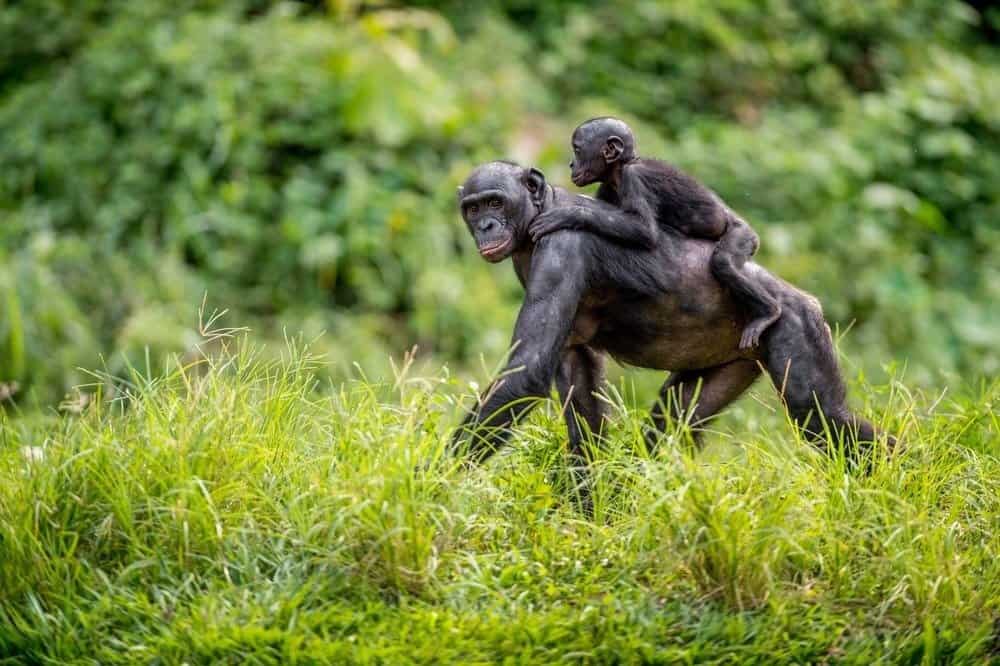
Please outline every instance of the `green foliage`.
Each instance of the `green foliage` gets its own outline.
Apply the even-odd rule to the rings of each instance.
[[[65,2],[29,0],[0,11],[0,292],[0,385],[18,381],[22,396],[53,403],[104,355],[113,371],[171,352],[192,353],[190,324],[206,290],[211,303],[224,304],[268,338],[330,330],[328,369],[341,378],[355,361],[375,376],[387,372],[386,353],[418,345],[429,362],[501,357],[520,294],[507,266],[488,268],[476,257],[454,209],[453,188],[476,162],[507,156],[542,166],[553,182],[565,183],[568,131],[588,115],[616,113],[636,123],[642,152],[675,161],[712,186],[762,233],[761,263],[820,297],[833,323],[852,328],[845,345],[870,373],[881,363],[905,362],[912,382],[936,385],[953,373],[990,376],[999,372],[1000,214],[1000,67],[985,19],[963,2],[751,2],[528,3],[517,0],[390,7],[378,3],[185,0],[178,2]]]
[[[1000,72],[994,24],[963,1],[837,1],[417,2],[222,0],[124,1],[0,0],[0,571],[0,661],[132,663],[136,661],[254,663],[548,662],[983,663],[998,649],[998,386],[1000,350]],[[904,438],[906,451],[861,478],[799,441],[767,388],[722,418],[706,452],[681,452],[689,433],[679,424],[656,459],[639,449],[645,403],[663,376],[650,372],[609,391],[616,422],[594,455],[596,522],[581,520],[561,449],[565,434],[554,405],[538,410],[505,453],[480,470],[463,470],[443,452],[468,390],[440,361],[455,361],[467,376],[481,353],[490,364],[505,352],[520,293],[508,266],[486,267],[476,255],[454,209],[454,187],[476,163],[504,156],[539,165],[553,182],[566,183],[569,131],[584,117],[612,113],[636,124],[642,153],[672,160],[712,186],[762,233],[761,263],[820,297],[843,339],[864,412]],[[253,348],[192,322],[205,303],[227,305],[268,344]],[[864,380],[881,365],[892,374],[906,365],[904,380],[873,388]],[[385,357],[416,345],[422,356],[394,366]],[[357,380],[327,388],[322,379],[352,374],[390,381]],[[937,387],[957,372],[964,380],[945,397]],[[21,408],[60,402],[62,414]],[[911,387],[933,384],[933,398]],[[305,338],[316,356],[297,351]]]
[[[538,69],[565,101],[553,109],[576,119],[616,112],[638,122],[641,152],[674,161],[709,184],[761,231],[761,261],[785,278],[819,295],[833,321],[856,326],[850,342],[871,366],[890,358],[910,360],[911,379],[930,384],[940,370],[992,375],[1000,371],[998,316],[1000,249],[1000,115],[1000,69],[984,18],[963,2],[880,0],[876,2],[702,2],[558,3],[535,5],[516,1],[492,3],[494,9],[527,28],[538,46]]]
[[[338,29],[327,23],[277,15],[245,24],[228,15],[181,14],[137,32],[141,15],[112,23],[61,75],[55,90],[46,82],[24,87],[11,97],[0,120],[8,140],[5,200],[22,205],[11,230],[85,230],[101,242],[117,245],[148,235],[183,253],[189,264],[238,287],[253,288],[251,305],[276,307],[319,290],[333,290],[346,302],[386,309],[399,307],[413,270],[404,259],[436,251],[434,236],[411,231],[433,202],[406,192],[433,192],[432,177],[444,169],[441,151],[460,139],[461,126],[478,123],[476,105],[456,100],[457,86],[421,63],[419,54],[401,38],[379,33],[379,21]],[[396,244],[417,244],[412,254],[397,256]],[[396,149],[410,155],[405,165],[391,156]],[[39,136],[61,138],[39,145]],[[27,110],[41,107],[48,112],[32,114]],[[421,103],[435,98],[433,108]]]
[[[527,23],[540,48],[539,67],[557,87],[562,99],[597,97],[675,133],[714,116],[753,122],[771,106],[807,105],[813,114],[827,115],[860,92],[878,91],[925,61],[928,42],[947,49],[961,48],[970,36],[969,28],[979,17],[963,2],[881,0],[859,3],[848,0],[769,0],[764,3],[734,0],[720,2],[635,0],[624,4],[596,2],[527,3],[512,0],[492,3],[495,8],[520,24]]]
[[[996,114],[1000,69],[983,66],[963,57],[936,52],[924,68],[883,95],[871,95],[842,110],[831,125],[799,111],[776,113],[751,130],[731,125],[723,129],[683,131],[668,151],[693,171],[707,174],[724,197],[761,227],[764,241],[761,260],[787,279],[821,296],[832,320],[857,323],[854,343],[866,348],[866,360],[900,358],[900,350],[916,362],[914,379],[931,382],[934,369],[957,368],[990,375],[1000,371],[998,316],[1000,249],[1000,192],[991,185],[1000,181],[1000,125]],[[791,178],[794,185],[776,190],[770,185]],[[789,148],[776,151],[769,146],[789,144]]]
[[[498,106],[462,84],[461,74],[429,66],[419,48],[441,57],[464,57],[446,21],[426,13],[378,15],[345,26],[280,11],[248,21],[232,13],[152,10],[143,2],[123,7],[59,72],[57,82],[45,79],[16,88],[0,106],[0,130],[5,134],[0,209],[7,213],[0,237],[8,246],[32,246],[68,235],[78,236],[101,250],[79,259],[96,263],[143,257],[150,262],[132,266],[135,273],[155,267],[158,254],[180,259],[178,279],[205,283],[216,301],[238,303],[243,312],[264,316],[305,303],[412,317],[412,327],[396,341],[435,340],[442,354],[461,355],[478,321],[491,315],[483,300],[468,305],[462,286],[478,281],[489,290],[478,266],[462,259],[460,227],[449,214],[454,195],[441,187],[441,174],[455,180],[474,158],[502,150],[481,137],[509,123],[516,99]],[[84,325],[105,342],[115,339],[132,312],[111,293],[89,301],[98,314]],[[499,68],[493,74],[496,86],[517,85],[518,74]],[[82,264],[73,269],[99,281],[104,268]],[[42,267],[45,276],[65,284],[72,276]],[[60,334],[36,338],[45,347],[66,342]],[[95,311],[85,309],[63,325],[75,326]],[[13,262],[35,266],[30,249]],[[33,367],[36,383],[47,382],[46,369]],[[198,299],[190,299],[183,321],[189,320]],[[155,293],[143,293],[139,298],[159,300]],[[167,346],[183,350],[182,339]],[[491,347],[498,354],[507,341]],[[28,279],[19,289],[32,290]]]
[[[595,522],[577,514],[561,443],[565,436],[556,405],[543,406],[518,432],[510,449],[479,470],[467,470],[443,454],[457,409],[473,399],[453,378],[413,376],[404,364],[388,385],[356,381],[330,391],[316,391],[314,358],[291,345],[278,361],[243,343],[212,335],[224,351],[209,361],[172,366],[166,373],[132,373],[128,391],[116,402],[94,402],[80,414],[0,422],[0,658],[34,662],[411,663],[689,662],[746,663],[986,663],[1000,594],[1000,503],[994,483],[1000,471],[1000,384],[984,385],[973,394],[934,401],[891,385],[887,422],[909,445],[898,458],[875,458],[870,476],[857,476],[799,440],[782,417],[761,407],[719,428],[702,454],[683,453],[684,427],[670,431],[659,457],[646,457],[639,434],[645,415],[608,396],[617,418],[607,443],[595,450]]]

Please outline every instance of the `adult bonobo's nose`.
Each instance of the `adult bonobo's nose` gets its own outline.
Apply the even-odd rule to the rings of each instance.
[[[486,217],[479,220],[477,224],[480,233],[495,231],[499,225],[497,219],[490,217]]]
[[[569,163],[569,167],[572,171],[572,169],[575,169],[575,163],[576,162],[572,161]]]

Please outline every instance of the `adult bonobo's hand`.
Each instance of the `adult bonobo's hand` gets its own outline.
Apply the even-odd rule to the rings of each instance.
[[[536,242],[544,236],[560,230],[569,229],[581,229],[583,222],[582,218],[589,211],[577,206],[567,206],[551,209],[537,216],[531,223],[528,230],[532,241]]]

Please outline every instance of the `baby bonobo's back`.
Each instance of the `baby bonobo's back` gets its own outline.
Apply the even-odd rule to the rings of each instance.
[[[713,191],[676,167],[660,160],[647,158],[637,158],[624,166],[621,182],[623,191],[635,186],[639,191],[626,193],[623,197],[614,192],[616,200],[632,199],[637,196],[646,198],[655,202],[654,212],[659,225],[672,227],[689,236],[717,240],[726,232],[731,211]],[[599,198],[613,190],[613,186],[603,182],[598,192]]]

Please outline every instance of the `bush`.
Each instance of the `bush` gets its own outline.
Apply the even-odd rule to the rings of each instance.
[[[453,188],[477,162],[506,156],[541,165],[554,182],[566,182],[567,138],[574,124],[591,114],[616,113],[636,123],[642,152],[673,160],[716,189],[762,233],[761,262],[821,297],[833,322],[854,329],[844,344],[867,368],[890,359],[908,361],[914,382],[939,382],[942,373],[995,374],[1000,368],[996,315],[1000,182],[996,52],[978,13],[963,3],[842,3],[654,3],[444,3],[431,8],[390,8],[362,3],[219,1],[71,3],[31,0],[3,13],[0,25],[0,258],[7,268],[0,325],[0,384],[15,379],[44,402],[57,399],[101,353],[125,350],[132,364],[168,350],[182,352],[203,295],[236,311],[236,318],[280,339],[283,330],[336,331],[328,344],[338,374],[355,360],[383,370],[385,353],[419,344],[424,353],[465,364],[481,353],[496,359],[506,346],[519,290],[507,267],[486,268],[476,257],[454,209]]]

